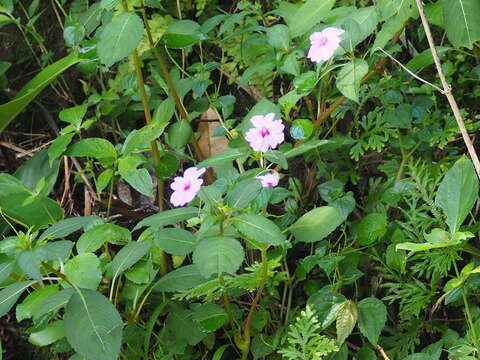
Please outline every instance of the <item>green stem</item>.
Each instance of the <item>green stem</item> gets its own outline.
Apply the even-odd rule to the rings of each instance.
[[[175,86],[168,70],[166,62],[164,58],[155,46],[146,14],[144,0],[141,0],[141,11],[144,22],[147,35],[148,42],[151,49],[158,63],[163,76],[165,80],[176,105],[178,111],[181,119],[188,119],[188,113],[185,108],[176,90]],[[200,161],[206,159],[196,139],[194,133],[190,139],[193,146],[197,159]],[[214,179],[213,174],[211,169],[207,169],[206,177],[208,183],[213,183]]]
[[[233,313],[230,300],[229,299],[226,289],[225,289],[222,294],[225,307],[225,309],[227,313],[231,328],[235,330],[237,329],[237,328],[233,315]],[[221,286],[225,288],[225,284],[223,276],[219,275],[219,282]]]
[[[242,360],[246,360],[250,351],[251,329],[253,317],[260,299],[265,287],[268,274],[268,269],[267,248],[262,248],[261,252],[262,258],[262,275],[258,289],[255,297],[252,303],[245,323],[244,330],[243,342],[242,351]]]
[[[478,340],[473,320],[469,307],[468,301],[465,294],[464,289],[462,284],[461,292],[465,308],[465,311],[468,323],[473,337],[473,342],[475,347],[479,352],[480,346],[479,348]],[[460,273],[457,266],[456,262],[453,258],[453,256],[452,255],[452,259],[455,271],[457,278],[461,277],[460,276]]]
[[[152,122],[151,113],[147,97],[145,90],[145,85],[137,49],[133,53],[133,61],[134,63],[137,81],[144,110],[145,119],[147,124],[151,124]],[[164,207],[163,202],[164,193],[164,188],[163,181],[157,177],[157,192],[158,200],[159,212],[163,211]],[[151,143],[152,153],[154,161],[155,167],[158,168],[161,162],[159,150],[156,142],[154,139]],[[123,10],[128,13],[128,4],[126,0],[122,0]]]

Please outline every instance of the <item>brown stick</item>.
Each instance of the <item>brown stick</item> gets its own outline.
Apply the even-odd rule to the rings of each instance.
[[[383,358],[385,360],[390,360],[388,356],[385,352],[383,348],[379,345],[377,345],[376,348],[377,350]]]
[[[469,136],[456,101],[452,93],[452,88],[448,83],[443,72],[442,65],[437,53],[429,25],[425,15],[423,5],[421,0],[416,0],[417,5],[422,22],[429,45],[443,88],[443,92],[449,103],[463,138],[465,144],[475,167],[478,176],[480,177],[480,162],[472,142]]]

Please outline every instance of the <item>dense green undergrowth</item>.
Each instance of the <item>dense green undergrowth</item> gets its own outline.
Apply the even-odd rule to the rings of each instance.
[[[35,358],[83,360],[197,359],[462,360],[478,359],[480,339],[479,275],[478,178],[474,156],[480,89],[480,0],[427,0],[423,6],[417,0],[323,0],[255,1],[157,0],[45,1],[0,0],[0,288],[1,342],[0,359],[24,359],[17,345],[23,338],[39,350]],[[452,113],[450,94],[439,79],[440,68],[459,105],[459,114]],[[459,125],[463,123],[474,144],[468,153]],[[428,38],[430,27],[441,64],[435,64]]]

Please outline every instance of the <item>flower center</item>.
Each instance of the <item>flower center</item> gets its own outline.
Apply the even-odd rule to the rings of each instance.
[[[328,38],[327,37],[323,37],[319,39],[318,44],[321,46],[325,46],[327,44],[328,40]]]
[[[270,133],[268,129],[264,128],[262,128],[261,133],[262,138],[266,138],[265,137],[270,135]]]
[[[274,184],[271,182],[267,182],[267,186],[270,187],[274,187]]]
[[[191,185],[191,183],[189,182],[185,184],[183,189],[184,191],[188,191],[190,189]]]

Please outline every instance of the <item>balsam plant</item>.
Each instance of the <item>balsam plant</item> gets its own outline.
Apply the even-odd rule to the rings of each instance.
[[[71,67],[79,77],[80,93],[58,111],[60,130],[49,146],[22,164],[14,173],[0,173],[0,315],[13,317],[24,326],[29,343],[48,350],[48,359],[95,360],[132,359],[377,359],[479,359],[480,313],[478,302],[478,161],[468,133],[477,131],[475,99],[479,92],[478,54],[480,35],[479,0],[417,1],[369,0],[244,1],[228,2],[136,0],[52,1],[52,5],[69,55],[55,62],[49,57],[37,63],[43,70],[0,108],[0,131],[24,125],[13,121],[27,108],[44,108],[38,95],[49,86],[63,95],[71,92],[61,74]],[[46,10],[35,0],[27,10],[20,0],[0,0],[0,26],[14,24],[32,53],[30,36],[44,46],[33,24]],[[215,114],[218,125],[207,137],[210,143],[221,137],[227,146],[208,157],[198,138],[205,135],[198,126],[208,109]],[[64,200],[72,184],[85,188],[85,206],[66,207]],[[127,205],[119,192],[126,183],[141,200],[144,212]],[[0,87],[6,88],[10,68],[0,61]],[[432,39],[442,39],[442,46],[432,46]],[[449,82],[462,108],[458,110]],[[16,353],[6,344],[6,357]],[[71,163],[76,171],[74,179],[70,179]]]

